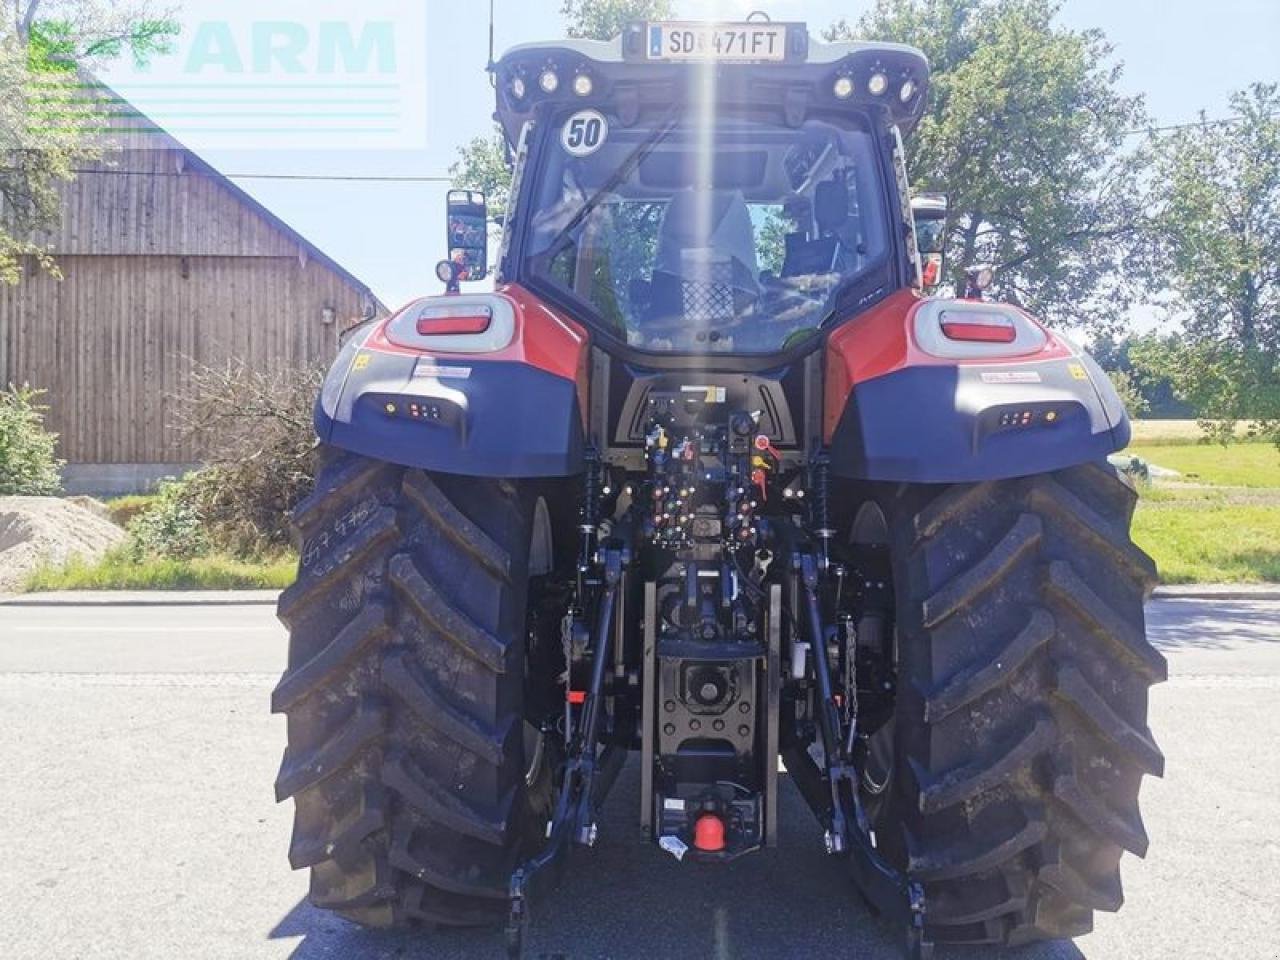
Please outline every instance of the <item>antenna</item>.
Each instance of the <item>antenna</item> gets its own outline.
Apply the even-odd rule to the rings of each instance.
[[[490,84],[496,87],[496,76],[494,72],[495,62],[494,58],[495,48],[495,0],[490,0],[489,5],[489,50],[488,61],[486,69],[490,74]]]

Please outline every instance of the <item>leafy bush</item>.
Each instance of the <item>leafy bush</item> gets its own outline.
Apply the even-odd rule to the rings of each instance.
[[[325,372],[317,367],[268,373],[252,369],[237,361],[222,368],[202,368],[196,371],[193,390],[184,405],[187,428],[205,454],[208,467],[184,479],[182,497],[201,520],[210,548],[237,557],[273,556],[289,544],[288,517],[294,505],[311,491],[314,481],[317,443],[313,423],[313,406]]]
[[[0,495],[50,496],[61,492],[60,470],[64,463],[55,456],[57,436],[44,428],[44,416],[48,408],[37,401],[44,392],[24,385],[0,391]]]
[[[128,523],[127,529],[130,536],[129,549],[131,555],[140,560],[147,557],[166,557],[176,559],[189,559],[206,555],[209,549],[209,540],[199,511],[191,495],[190,485],[197,474],[190,474],[180,480],[163,480],[149,506]]]
[[[164,481],[143,511],[128,523],[130,555],[140,560],[159,558],[177,560],[224,557],[254,560],[280,558],[289,543],[288,516],[294,505],[311,490],[314,480],[316,442],[312,422],[312,406],[324,371],[309,369],[267,374],[235,361],[220,369],[198,368],[194,374],[194,389],[183,399],[184,425],[210,464],[175,481]]]

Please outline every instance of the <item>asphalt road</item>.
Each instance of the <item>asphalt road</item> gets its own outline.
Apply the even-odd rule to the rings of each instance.
[[[477,932],[408,936],[369,933],[306,906],[306,879],[286,866],[291,806],[274,804],[271,790],[284,737],[283,720],[268,713],[268,694],[284,661],[284,638],[268,607],[0,607],[0,958],[298,958],[439,960],[504,956],[498,935]],[[1160,600],[1150,608],[1151,633],[1170,659],[1172,680],[1153,691],[1152,726],[1168,757],[1167,779],[1147,782],[1143,798],[1152,849],[1148,861],[1126,858],[1123,868],[1129,902],[1119,915],[1099,915],[1096,932],[1077,941],[1006,952],[940,950],[940,960],[991,957],[1035,959],[1280,958],[1280,602]],[[609,800],[598,848],[576,856],[563,886],[540,906],[529,948],[534,959],[834,957],[897,960],[897,940],[862,908],[837,864],[822,855],[817,825],[790,785],[784,786],[781,849],[743,860],[730,870],[681,863],[637,841],[638,771],[626,770]]]

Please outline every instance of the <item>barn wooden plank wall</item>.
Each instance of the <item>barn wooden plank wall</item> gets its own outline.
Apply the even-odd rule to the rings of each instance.
[[[338,332],[363,313],[369,292],[356,280],[315,255],[312,248],[175,144],[174,149],[128,150],[113,157],[110,172],[86,172],[64,188],[63,221],[41,240],[51,247],[65,279],[58,281],[33,269],[18,287],[0,286],[0,379],[48,389],[51,428],[61,434],[60,455],[71,463],[99,464],[187,463],[201,458],[182,435],[175,409],[190,392],[193,365],[217,366],[235,358],[264,371],[322,363],[336,353]]]
[[[200,453],[181,438],[174,407],[190,394],[192,363],[215,366],[237,357],[258,370],[275,370],[320,362],[333,356],[341,320],[360,316],[360,296],[339,276],[315,261],[302,268],[297,258],[153,257],[59,257],[65,280],[36,275],[16,288],[0,288],[0,315],[33,317],[32,322],[7,325],[9,379],[48,389],[51,428],[61,434],[60,456],[74,463],[179,463],[200,460]],[[339,323],[324,325],[324,307],[334,306]]]
[[[57,252],[85,255],[134,255],[155,254],[249,256],[297,256],[299,244],[235,198],[222,180],[194,171],[185,151],[156,149],[113,153],[111,163],[97,165],[103,173],[84,173],[63,188],[62,219],[57,228],[36,239]]]

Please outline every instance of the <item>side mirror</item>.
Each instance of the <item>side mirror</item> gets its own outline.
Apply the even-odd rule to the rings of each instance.
[[[916,240],[922,268],[922,285],[927,290],[937,286],[943,280],[945,264],[945,238],[948,209],[948,198],[943,194],[922,194],[912,198],[911,204]]]
[[[448,193],[446,210],[448,263],[453,264],[454,282],[469,280],[474,281],[483,279],[488,274],[488,229],[487,200],[485,194],[477,191],[453,190]]]

